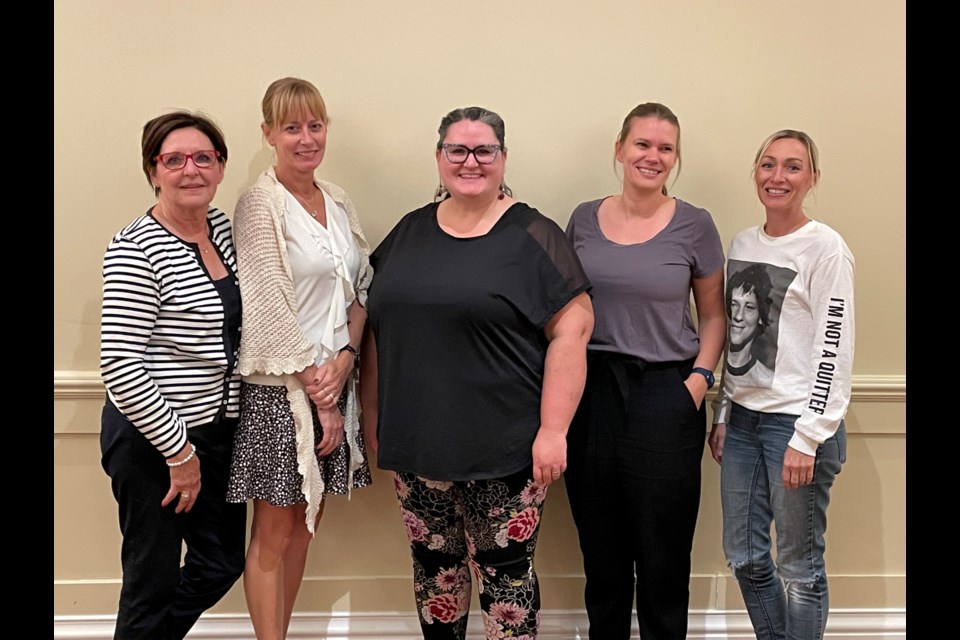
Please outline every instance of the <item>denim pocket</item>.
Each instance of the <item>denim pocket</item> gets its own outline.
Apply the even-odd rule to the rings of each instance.
[[[797,415],[781,413],[774,414],[771,414],[776,423],[784,428],[792,431],[795,430],[795,425],[800,416]]]
[[[833,475],[839,474],[847,457],[847,437],[844,423],[842,421],[837,432],[818,447],[816,463],[818,468],[822,465],[826,465]]]
[[[845,421],[841,420],[839,427],[834,437],[836,438],[838,444],[839,454],[839,460],[841,465],[845,463],[847,458],[847,436],[845,426]]]
[[[734,402],[733,401],[727,421],[728,428],[732,426],[742,430],[755,429],[759,414],[748,409]]]

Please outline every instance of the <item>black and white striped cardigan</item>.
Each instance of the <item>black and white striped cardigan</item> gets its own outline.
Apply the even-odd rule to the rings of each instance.
[[[109,244],[104,256],[100,370],[111,401],[165,457],[175,456],[187,444],[185,429],[239,415],[240,375],[235,371],[236,353],[228,354],[224,306],[194,244],[186,243],[161,226],[148,212],[119,232]],[[221,210],[210,207],[207,218],[212,241],[232,277],[236,277],[236,263],[230,221]]]

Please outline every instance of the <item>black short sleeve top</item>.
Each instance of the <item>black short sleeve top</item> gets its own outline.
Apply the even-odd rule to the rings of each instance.
[[[557,311],[591,286],[572,247],[559,225],[522,202],[512,205],[486,235],[460,239],[444,232],[437,222],[437,203],[431,203],[406,215],[370,256],[375,273],[368,300],[369,319],[377,342],[379,379],[379,467],[439,480],[491,479],[520,471],[532,462],[531,446],[539,428],[540,405],[547,341],[543,329]]]

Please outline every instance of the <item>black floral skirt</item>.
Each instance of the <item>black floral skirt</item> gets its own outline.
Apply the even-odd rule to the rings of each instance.
[[[235,437],[227,495],[228,502],[243,502],[253,499],[265,500],[276,506],[286,506],[306,502],[301,489],[303,478],[298,470],[295,425],[285,387],[243,383],[241,394],[241,416]],[[361,433],[357,432],[357,447],[364,459],[362,465],[353,473],[352,486],[348,486],[348,471],[351,452],[345,440],[330,456],[318,457],[319,468],[325,485],[325,494],[346,494],[349,489],[368,486],[372,481]],[[315,442],[321,442],[323,430],[315,411],[312,411]]]

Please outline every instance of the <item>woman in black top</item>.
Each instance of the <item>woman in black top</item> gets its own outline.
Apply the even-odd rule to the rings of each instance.
[[[363,368],[364,435],[378,452],[379,467],[394,471],[401,511],[412,548],[416,600],[424,638],[465,638],[472,580],[477,582],[488,638],[537,636],[540,595],[532,563],[545,491],[566,469],[566,432],[582,392],[585,374],[585,349],[593,324],[588,281],[560,227],[537,211],[515,199],[503,180],[506,156],[503,121],[497,114],[478,107],[454,110],[441,121],[436,156],[441,181],[434,202],[406,215],[370,257],[376,273],[369,294],[370,329]]]

